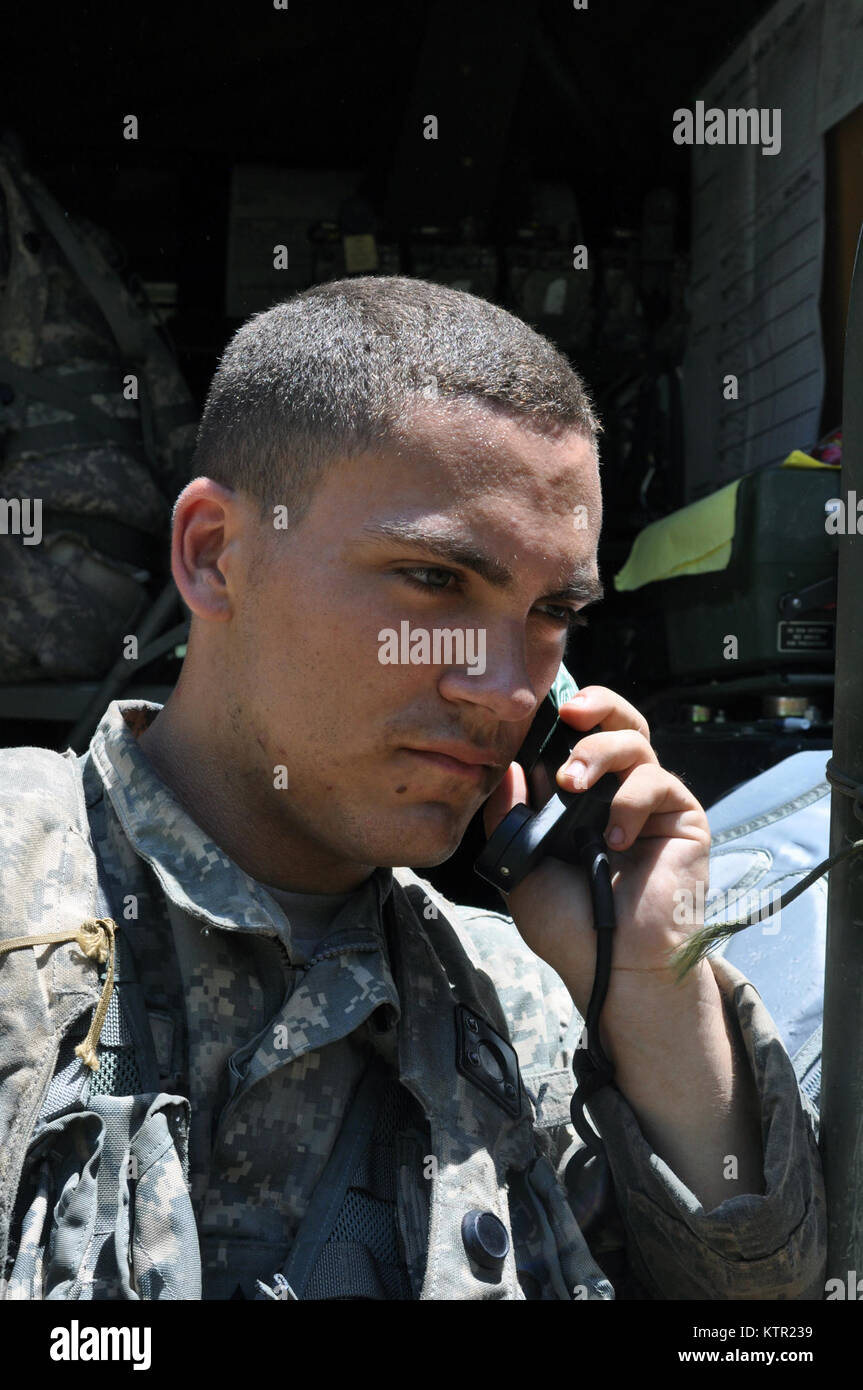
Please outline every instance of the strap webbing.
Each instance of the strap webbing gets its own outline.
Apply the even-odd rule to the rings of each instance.
[[[282,1270],[285,1279],[298,1298],[302,1299],[309,1278],[334,1227],[355,1169],[370,1140],[377,1116],[387,1073],[383,1060],[375,1054],[362,1077],[329,1159],[317,1184],[298,1231],[290,1254]]]
[[[0,381],[13,387],[16,392],[32,398],[43,400],[73,414],[79,419],[86,422],[98,435],[139,450],[141,446],[141,437],[129,421],[110,416],[96,406],[85,396],[63,384],[60,378],[46,376],[44,372],[35,372],[19,366],[7,358],[0,356]],[[26,439],[28,429],[24,426],[24,444],[35,443]],[[65,431],[68,440],[68,427],[63,427]]]

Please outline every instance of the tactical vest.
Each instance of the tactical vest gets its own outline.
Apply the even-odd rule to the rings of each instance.
[[[149,600],[146,585],[152,574],[163,569],[170,506],[186,483],[195,434],[196,409],[171,352],[112,266],[113,244],[98,228],[73,222],[42,185],[18,164],[11,150],[0,145],[0,491],[4,500],[40,499],[42,543],[26,544],[24,536],[4,535],[0,549],[0,587],[5,601],[0,643],[0,682],[101,676],[116,657],[120,637],[131,630]]]
[[[425,1300],[524,1299],[516,1262],[509,1203],[518,1192],[520,1249],[528,1242],[554,1298],[608,1299],[614,1291],[591,1255],[555,1174],[515,1061],[513,1093],[471,1076],[471,1066],[459,1066],[467,1024],[496,1041],[501,1057],[510,1052],[507,1025],[493,983],[471,964],[453,926],[441,915],[426,934],[420,884],[393,884],[393,966],[403,1011],[399,1029],[399,1086],[373,1066],[366,1075],[285,1265],[263,1297],[417,1297]],[[157,1091],[154,1050],[118,929],[115,991],[102,1027],[103,1083],[88,1082],[75,1049],[103,992],[94,963],[71,943],[25,945],[0,956],[0,1264],[6,1298],[198,1299],[202,1290],[197,1235],[186,1179],[189,1102]],[[0,883],[0,943],[46,928],[74,933],[84,920],[109,917],[110,898],[91,838],[75,754],[23,747],[2,753],[2,810],[16,829],[14,857]],[[406,1118],[398,1106],[406,1105],[428,1125],[430,1179],[418,1175],[412,1200],[425,1209],[410,1222],[405,1261],[417,1282],[409,1289],[393,1249],[393,1170],[378,1159]],[[366,1196],[385,1206],[370,1227]],[[9,1251],[10,1229],[20,1229],[16,1249]],[[104,1093],[125,1087],[141,1088],[127,1095]]]

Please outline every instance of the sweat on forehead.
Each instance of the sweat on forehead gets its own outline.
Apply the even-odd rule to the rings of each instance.
[[[558,501],[564,511],[579,501],[599,503],[598,460],[594,444],[579,430],[552,422],[544,423],[485,402],[461,399],[452,401],[420,402],[373,454],[399,462],[399,484],[436,476],[439,482],[470,497],[480,487],[502,493],[522,491],[548,504]]]
[[[477,440],[485,439],[491,446],[499,436],[501,426],[515,426],[526,435],[555,444],[572,436],[588,439],[588,435],[576,426],[540,413],[519,412],[499,402],[474,396],[441,396],[430,399],[418,394],[407,401],[398,419],[394,421],[388,434],[394,443],[406,443],[418,436],[423,437],[430,428],[436,432],[443,426],[456,433],[466,434]]]

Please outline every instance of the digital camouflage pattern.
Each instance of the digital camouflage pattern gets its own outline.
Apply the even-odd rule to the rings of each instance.
[[[37,1190],[29,1198],[16,1262],[5,1296],[11,1300],[199,1299],[200,1271],[196,1256],[195,1224],[183,1169],[189,1104],[177,1097],[159,1096],[91,1097],[84,1112],[66,1114],[45,1126],[31,1149],[29,1184]]]
[[[140,1275],[133,1256],[129,1287],[108,1281],[118,1298],[254,1297],[254,1282],[283,1268],[321,1173],[339,1135],[366,1059],[377,1056],[412,1098],[411,1122],[396,1144],[398,1241],[414,1299],[821,1298],[826,1256],[824,1196],[811,1112],[804,1107],[790,1061],[754,988],[722,960],[712,963],[732,1017],[736,1017],[762,1102],[766,1192],[730,1198],[709,1213],[650,1147],[622,1094],[609,1087],[590,1103],[609,1156],[586,1165],[571,1195],[562,1182],[566,1162],[580,1146],[568,1117],[574,1077],[588,1062],[578,1044],[584,1027],[560,978],[525,946],[508,916],[449,904],[411,870],[377,870],[338,915],[310,961],[292,950],[290,922],[272,896],[240,870],[191,820],[156,774],[135,738],[160,707],[126,701],[112,703],[81,760],[28,748],[0,753],[0,934],[76,925],[75,916],[113,915],[131,951],[153,1042],[153,1093],[129,1101],[103,1096],[65,1123],[90,1127],[75,1153],[92,1156],[108,1104],[125,1108],[118,1154],[142,1115],[177,1116],[171,1135],[176,1162],[161,1173],[146,1218],[157,1231],[144,1245],[161,1252]],[[105,1297],[95,1265],[75,1281],[64,1267],[63,1201],[58,1207],[48,1294],[39,1292],[52,1242],[44,1227],[63,1175],[40,1168],[44,1139],[36,1122],[54,1066],[58,1033],[89,1017],[100,989],[97,972],[72,946],[18,950],[0,960],[0,1057],[0,1248],[17,1191],[6,1297]],[[474,1011],[517,1049],[524,1093],[516,1116],[456,1070],[455,1001]],[[465,1253],[460,1222],[473,1209],[497,1214],[511,1237],[500,1274],[481,1270]],[[87,828],[99,845],[112,914],[87,873]],[[103,1194],[81,1189],[99,1231]],[[186,1105],[190,1110],[188,1187],[183,1177]],[[137,1229],[140,1188],[128,1198]]]
[[[0,492],[4,498],[41,498],[44,510],[119,523],[164,550],[171,505],[188,480],[196,428],[196,410],[173,356],[115,271],[124,255],[105,232],[82,220],[64,219],[80,245],[92,275],[127,322],[140,359],[133,362],[123,351],[89,287],[82,281],[34,205],[32,192],[51,197],[6,147],[0,147]],[[138,563],[129,563],[121,541],[106,554],[85,530],[66,520],[46,527],[42,545],[24,545],[17,536],[3,536],[0,551],[0,587],[5,599],[0,639],[0,682],[101,675],[118,656],[119,642],[148,600]],[[139,379],[139,395],[152,401],[152,448],[145,448],[140,400],[124,397],[124,378],[131,373]],[[73,391],[85,409],[81,415],[37,394],[42,381]],[[34,374],[33,394],[8,382],[10,366]],[[105,437],[87,411],[114,423],[115,438]],[[73,538],[58,548],[59,536]]]

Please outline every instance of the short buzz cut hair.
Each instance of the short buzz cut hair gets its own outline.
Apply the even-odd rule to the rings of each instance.
[[[542,430],[572,429],[596,445],[601,428],[583,383],[563,353],[549,340],[504,309],[470,293],[412,277],[368,275],[321,283],[248,319],[228,343],[211,383],[198,432],[192,476],[204,476],[256,499],[263,520],[277,504],[287,504],[293,523],[301,518],[328,463],[339,457],[351,457],[391,440],[419,401],[478,400],[498,407]]]

